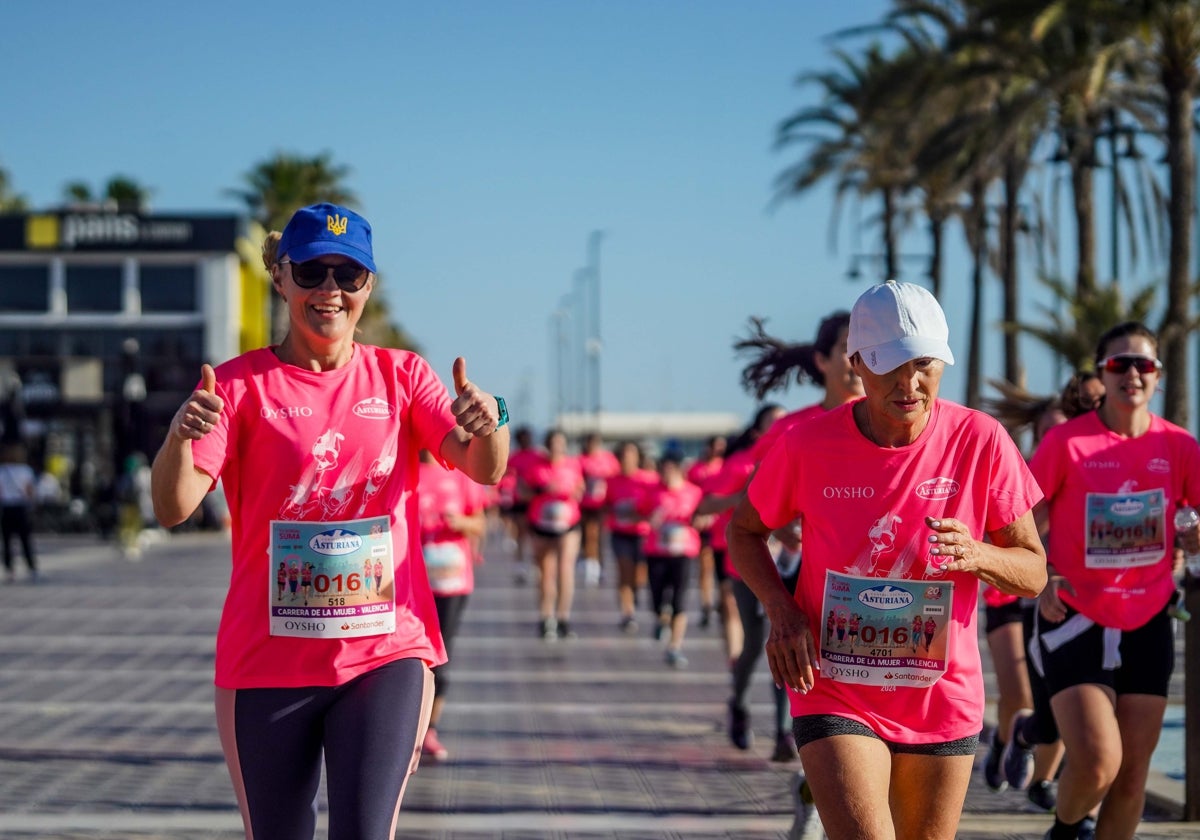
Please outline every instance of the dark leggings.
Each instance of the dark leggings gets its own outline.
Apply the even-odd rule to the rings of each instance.
[[[744,633],[742,650],[731,670],[733,694],[730,705],[742,711],[749,711],[746,696],[756,668],[764,652],[764,648],[770,625],[761,604],[749,586],[739,579],[733,579],[732,584],[733,592]],[[789,699],[785,689],[772,685],[775,712],[776,734],[783,735],[792,732],[792,722]],[[794,579],[788,579],[789,589],[794,589]]]
[[[652,600],[652,610],[661,616],[667,603],[667,591],[670,590],[670,604],[674,617],[685,613],[685,599],[690,565],[695,558],[651,555],[646,557],[648,578]]]
[[[435,603],[443,640],[448,659],[446,663],[433,668],[435,697],[442,697],[446,692],[450,683],[450,663],[449,659],[452,655],[453,646],[469,596],[465,594],[458,595],[435,595]]]
[[[303,840],[315,835],[322,752],[327,772],[329,840],[391,840],[393,819],[415,754],[424,701],[426,667],[420,659],[393,660],[341,686],[237,690],[233,700],[233,720],[238,762],[254,840]]]
[[[7,505],[0,508],[0,532],[4,545],[3,555],[5,567],[10,573],[15,569],[11,541],[15,535],[20,542],[29,571],[36,571],[36,560],[32,542],[32,526],[29,506],[23,505]]]

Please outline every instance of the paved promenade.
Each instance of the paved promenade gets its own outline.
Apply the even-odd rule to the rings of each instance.
[[[496,550],[482,569],[458,645],[454,685],[440,732],[452,756],[445,764],[425,764],[410,783],[398,835],[407,838],[508,838],[512,840],[708,838],[783,838],[792,824],[788,783],[797,766],[770,763],[769,696],[765,667],[754,690],[757,743],[749,753],[734,750],[723,732],[727,685],[716,630],[690,629],[686,650],[691,665],[677,672],[664,666],[662,647],[645,633],[627,637],[618,631],[610,589],[580,589],[575,620],[579,639],[547,644],[535,638],[532,589],[513,585],[511,561]],[[156,541],[134,562],[92,538],[42,535],[42,581],[0,587],[0,838],[235,839],[243,836],[213,723],[211,675],[213,639],[228,572],[227,543],[219,534],[184,534]],[[1037,838],[1050,826],[1050,816],[1025,812],[1023,794],[991,794],[976,773],[961,826],[961,838]],[[1170,813],[1154,809],[1138,833],[1140,838],[1200,837],[1200,825],[1170,822]],[[1155,778],[1160,805],[1182,795],[1182,784]]]

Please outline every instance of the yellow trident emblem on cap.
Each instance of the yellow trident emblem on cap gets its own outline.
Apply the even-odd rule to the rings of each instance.
[[[327,229],[337,235],[344,235],[347,231],[348,218],[336,214],[332,216],[327,216]]]

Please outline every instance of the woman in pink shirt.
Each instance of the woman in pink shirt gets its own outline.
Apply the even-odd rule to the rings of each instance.
[[[534,556],[540,570],[539,587],[539,634],[546,640],[574,638],[575,634],[570,622],[575,586],[575,565],[581,541],[580,524],[581,517],[580,502],[584,489],[584,479],[578,458],[567,454],[567,437],[560,429],[547,432],[545,439],[546,457],[522,474],[533,494],[528,513],[530,530],[534,536]]]
[[[649,527],[639,512],[643,497],[659,480],[654,472],[642,468],[642,452],[640,447],[632,441],[624,441],[617,448],[619,472],[607,481],[605,508],[607,513],[606,526],[610,536],[611,549],[617,565],[617,595],[621,631],[628,633],[637,632],[635,614],[637,592],[645,577],[645,559],[642,553],[642,539]]]
[[[422,753],[438,761],[445,760],[450,753],[438,736],[438,727],[450,684],[453,647],[469,597],[474,588],[474,566],[478,559],[475,554],[473,541],[484,534],[486,526],[485,510],[486,498],[482,487],[460,471],[447,470],[437,462],[428,450],[422,450],[418,484],[422,551],[430,581],[448,661],[434,668],[435,688],[429,724],[422,746]]]
[[[1156,336],[1142,324],[1126,321],[1102,335],[1095,356],[1106,394],[1099,408],[1048,431],[1029,464],[1048,498],[1038,517],[1049,525],[1049,554],[1055,570],[1039,601],[1032,655],[1039,658],[1067,756],[1059,786],[1055,822],[1046,837],[1074,838],[1089,811],[1103,802],[1096,827],[1098,837],[1132,838],[1142,815],[1149,764],[1161,730],[1174,658],[1174,632],[1168,610],[1175,593],[1173,516],[1178,505],[1200,501],[1200,447],[1189,432],[1151,413],[1149,405],[1162,376]],[[1025,714],[1014,720],[1004,762],[1010,785],[1025,783],[1023,749],[1033,741],[1034,716]],[[1200,546],[1195,530],[1182,536],[1189,552]]]
[[[716,593],[717,579],[711,540],[711,533],[715,518],[711,515],[699,517],[695,523],[701,537],[701,549],[698,572],[698,587],[701,607],[700,628],[706,628],[710,625],[712,611],[717,608]],[[686,475],[688,481],[703,489],[721,470],[727,446],[726,437],[717,435],[709,437],[700,456],[687,468]]]
[[[186,520],[221,478],[233,521],[232,567],[216,643],[216,721],[248,837],[313,838],[324,758],[331,837],[392,838],[407,778],[417,764],[433,697],[432,668],[447,659],[420,546],[416,493],[418,454],[423,447],[479,482],[498,482],[508,457],[504,403],[468,381],[464,360],[454,360],[454,395],[450,395],[426,361],[414,353],[359,344],[353,336],[376,281],[370,224],[348,208],[323,203],[296,211],[282,233],[265,242],[262,256],[288,312],[288,332],[278,345],[247,352],[214,368],[203,364],[200,385],[178,410],[152,467],[154,513],[166,528]],[[308,606],[274,597],[277,563],[292,554],[312,567],[313,598]],[[381,585],[363,599],[367,559],[381,561]]]
[[[584,491],[580,501],[581,515],[581,554],[584,580],[587,585],[598,585],[601,577],[603,554],[603,511],[607,490],[607,481],[619,472],[620,468],[616,456],[603,446],[603,438],[597,433],[589,433],[583,440],[579,461],[584,477]]]
[[[867,395],[786,431],[764,456],[730,527],[730,552],[739,573],[764,606],[771,625],[766,651],[773,678],[791,691],[795,735],[808,786],[829,837],[955,837],[983,722],[985,699],[976,620],[980,580],[1010,593],[1033,596],[1046,580],[1045,557],[1031,513],[1041,494],[1012,439],[993,418],[937,398],[944,365],[953,362],[945,316],[936,300],[923,287],[891,281],[865,291],[851,312],[846,351]],[[766,544],[770,532],[800,517],[805,554],[795,595],[785,588]],[[822,647],[819,634],[828,610],[861,615],[856,653]],[[935,636],[912,653],[909,627],[917,616],[936,619]]]
[[[657,620],[656,639],[668,641],[664,660],[670,667],[683,668],[688,662],[681,649],[687,627],[686,602],[687,585],[691,569],[700,552],[700,536],[691,523],[704,491],[686,480],[678,453],[668,451],[659,458],[659,483],[647,489],[641,500],[640,511],[648,526],[643,538],[642,552],[646,559],[651,596],[651,608]]]

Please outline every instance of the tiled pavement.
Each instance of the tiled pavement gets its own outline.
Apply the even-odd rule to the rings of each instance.
[[[690,667],[678,672],[664,666],[661,646],[645,633],[626,637],[616,628],[613,594],[607,589],[580,589],[575,618],[579,639],[547,644],[535,638],[532,590],[514,584],[509,560],[496,550],[481,572],[458,645],[455,680],[440,732],[452,755],[446,764],[425,764],[410,783],[398,837],[521,839],[781,838],[792,824],[788,782],[796,767],[771,763],[769,729],[757,726],[758,744],[745,754],[730,747],[724,733],[725,678],[715,629],[691,628],[687,645]],[[218,535],[185,533],[151,544],[137,562],[90,538],[42,535],[43,580],[0,587],[0,838],[157,838],[233,840],[243,836],[213,725],[211,676],[213,636],[227,575],[227,543]],[[969,793],[960,838],[1041,837],[1050,818],[1022,810],[1022,795],[989,793],[977,776]],[[1156,811],[1142,824],[1140,838],[1198,837],[1200,826],[1167,821]],[[766,670],[755,688],[755,724],[769,718]],[[1157,781],[1166,801],[1182,796],[1182,785]]]

